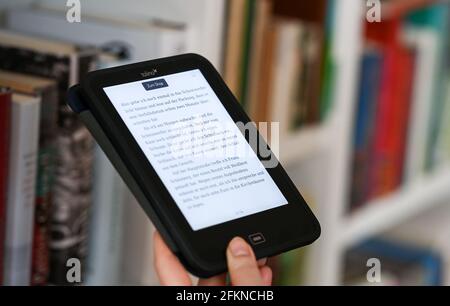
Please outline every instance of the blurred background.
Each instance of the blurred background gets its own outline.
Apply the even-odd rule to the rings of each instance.
[[[311,1],[281,0],[128,0],[83,0],[77,16],[77,1],[53,0],[2,0],[0,6],[0,228],[0,282],[6,285],[29,285],[66,284],[67,258],[81,258],[84,285],[158,285],[152,264],[152,226],[125,185],[87,131],[65,104],[65,91],[91,70],[188,52],[199,52],[214,64],[249,115],[256,122],[280,122],[280,160],[320,220],[323,234],[314,245],[270,259],[276,285],[318,284],[338,285],[450,285],[450,3],[442,0],[321,0]]]

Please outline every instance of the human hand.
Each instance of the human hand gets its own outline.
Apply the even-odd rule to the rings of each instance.
[[[228,269],[230,277],[231,284],[236,286],[261,285],[270,286],[272,282],[272,270],[266,264],[266,259],[257,261],[251,246],[246,243],[245,240],[239,237],[235,237],[230,242],[226,251]],[[184,267],[162,239],[158,232],[154,233],[154,263],[161,285],[170,285],[189,286],[193,285],[188,273]],[[206,279],[199,279],[198,285],[202,286],[217,286],[226,285],[226,273]]]

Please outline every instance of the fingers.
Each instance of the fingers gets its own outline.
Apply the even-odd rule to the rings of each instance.
[[[237,237],[232,239],[228,246],[226,253],[227,257],[228,268],[232,285],[240,286],[257,285],[265,285],[268,279],[263,279],[263,274],[265,278],[271,277],[271,270],[269,273],[265,268],[260,272],[256,258],[251,247],[240,237]]]
[[[257,261],[259,267],[265,266],[267,263],[267,258],[262,258]]]
[[[187,286],[192,285],[191,280],[187,272],[177,258],[171,251],[167,246],[157,231],[154,235],[154,263],[157,274],[161,285],[180,286]]]
[[[224,273],[210,278],[204,279],[199,279],[198,284],[200,286],[222,286],[226,285],[226,274]]]
[[[273,274],[271,269],[269,266],[265,266],[260,268],[261,277],[262,277],[264,287],[265,286],[271,286],[272,284],[272,280]]]
[[[237,237],[231,241],[227,249],[227,260],[230,277],[232,285],[271,285],[272,281],[272,271],[266,264],[267,259],[261,259],[257,261],[251,247],[241,238]],[[183,286],[192,285],[189,275],[178,259],[167,246],[157,231],[154,236],[154,252],[155,268],[159,278],[161,285],[178,285]],[[200,279],[198,284],[204,286],[218,286],[225,285],[226,281],[226,273],[206,279]]]

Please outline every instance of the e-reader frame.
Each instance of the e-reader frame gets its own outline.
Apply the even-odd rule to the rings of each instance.
[[[252,244],[257,258],[273,256],[292,249],[310,244],[320,236],[321,229],[319,223],[295,186],[279,162],[274,168],[266,168],[269,174],[288,201],[288,204],[195,231],[190,226],[159,177],[103,90],[106,87],[147,79],[195,69],[199,69],[234,121],[247,124],[250,120],[219,74],[208,60],[198,54],[186,54],[158,59],[90,72],[81,83],[70,88],[68,94],[68,103],[72,110],[77,113],[121,176],[168,245],[190,272],[200,277],[209,277],[226,271],[225,249],[229,241],[236,236],[240,236]]]

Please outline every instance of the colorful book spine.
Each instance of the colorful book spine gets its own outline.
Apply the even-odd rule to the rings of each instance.
[[[32,97],[15,94],[13,96],[11,123],[12,121],[10,140],[10,163],[8,189],[7,222],[5,244],[4,275],[4,285],[30,285],[32,253],[34,208],[37,160],[40,107],[40,99]]]
[[[393,90],[393,96],[392,115],[391,119],[393,128],[391,134],[390,155],[394,165],[391,170],[392,184],[392,188],[396,188],[404,182],[403,177],[407,143],[406,141],[409,131],[410,124],[409,123],[412,96],[413,78],[415,74],[415,53],[411,50],[407,48],[399,48],[398,52],[397,69],[395,76],[395,87]]]
[[[359,91],[358,103],[354,131],[354,138],[353,142],[354,150],[353,163],[352,188],[350,198],[351,210],[361,206],[368,200],[369,184],[367,183],[369,179],[369,173],[370,159],[375,131],[375,125],[376,111],[379,93],[381,72],[381,68],[383,65],[383,56],[380,50],[375,49],[366,51],[363,56],[361,65]]]
[[[403,176],[402,172],[404,159],[406,131],[408,130],[411,85],[412,81],[411,77],[414,73],[413,56],[408,49],[401,44],[400,37],[402,23],[400,19],[394,19],[381,24],[368,24],[366,30],[366,37],[373,43],[378,44],[382,51],[384,58],[381,75],[380,92],[376,110],[375,133],[373,144],[372,155],[370,162],[370,171],[368,183],[370,187],[369,198],[380,196],[392,191],[398,187],[402,181]]]
[[[411,84],[411,77],[413,74],[413,56],[399,46],[389,46],[385,52],[385,60],[383,68],[381,89],[377,112],[376,127],[376,133],[374,142],[373,157],[373,162],[371,162],[371,197],[383,195],[396,189],[401,184],[403,175],[402,171],[404,162],[405,142],[404,140],[407,135],[409,112]]]

